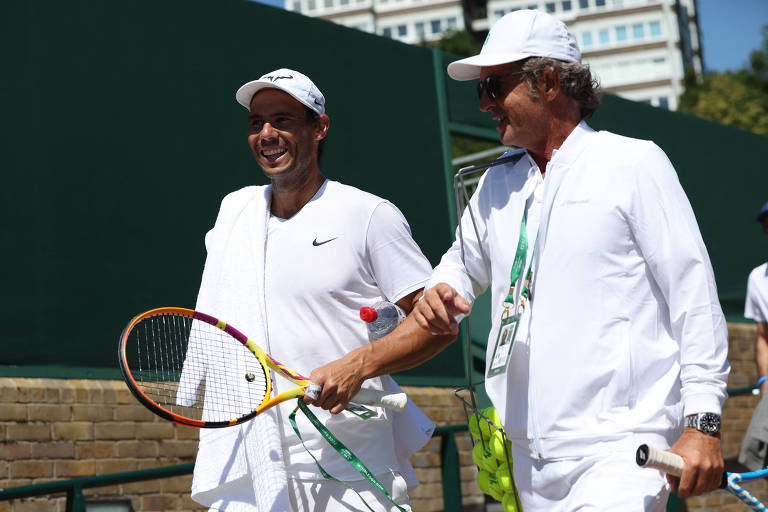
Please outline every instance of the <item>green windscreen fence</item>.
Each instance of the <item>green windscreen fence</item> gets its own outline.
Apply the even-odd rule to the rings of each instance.
[[[52,376],[117,376],[116,351],[119,332],[132,316],[151,307],[170,305],[194,307],[205,255],[204,235],[213,225],[220,201],[229,192],[246,185],[266,183],[246,144],[246,110],[235,102],[234,93],[241,84],[282,66],[297,69],[311,76],[325,94],[331,123],[322,169],[327,176],[392,200],[403,212],[428,259],[435,265],[452,238],[445,185],[444,134],[438,119],[433,52],[244,0],[175,0],[126,2],[17,0],[0,4],[3,72],[0,76],[0,100],[3,116],[0,159],[3,177],[0,246],[3,256],[1,375]],[[463,382],[464,368],[459,343],[435,360],[401,377],[407,382]]]
[[[2,199],[0,206],[3,285],[0,294],[0,376],[117,377],[115,348],[120,331],[133,314],[161,305],[194,306],[205,255],[203,235],[212,227],[221,198],[233,189],[266,182],[246,144],[246,111],[234,101],[234,91],[244,82],[279,67],[295,68],[311,76],[326,96],[331,126],[322,168],[327,176],[390,199],[402,210],[425,254],[434,265],[452,241],[455,217],[451,190],[449,132],[495,140],[491,117],[478,111],[474,84],[448,80],[443,69],[453,57],[244,0],[176,0],[128,2],[12,0],[0,3],[0,38],[3,70],[0,76]],[[768,147],[767,138],[609,96],[592,126],[655,141],[669,154],[691,199],[714,265],[723,306],[730,318],[740,318],[747,273],[765,259],[767,244],[753,218],[765,198],[768,183],[758,153]],[[466,381],[462,343],[455,343],[433,361],[398,376],[401,383],[459,385]],[[488,321],[483,298],[472,317],[472,337],[484,344]]]

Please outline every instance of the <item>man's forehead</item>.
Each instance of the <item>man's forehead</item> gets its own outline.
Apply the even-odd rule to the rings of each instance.
[[[265,88],[255,93],[251,99],[250,106],[250,110],[251,116],[256,115],[264,115],[276,112],[283,112],[287,111],[300,113],[305,109],[304,105],[289,94],[281,90],[274,88]]]

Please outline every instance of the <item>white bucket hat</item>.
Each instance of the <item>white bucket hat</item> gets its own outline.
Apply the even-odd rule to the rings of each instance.
[[[456,80],[463,81],[480,78],[481,68],[514,62],[531,57],[548,57],[568,62],[581,62],[581,54],[575,38],[568,30],[564,23],[551,15],[535,10],[518,10],[507,14],[497,21],[491,28],[479,55],[458,60],[448,65],[447,70],[450,77]]]
[[[254,94],[263,89],[270,88],[282,90],[318,114],[325,114],[325,100],[323,94],[307,76],[291,69],[282,68],[264,75],[258,79],[246,83],[239,88],[236,93],[236,101],[250,111],[250,104]]]

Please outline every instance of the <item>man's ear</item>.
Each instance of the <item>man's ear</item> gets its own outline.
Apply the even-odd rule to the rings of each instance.
[[[555,99],[561,92],[561,87],[559,74],[552,67],[548,67],[543,70],[541,82],[543,85],[544,98],[549,101]]]
[[[317,118],[316,127],[316,140],[322,140],[326,137],[330,124],[330,119],[327,114],[322,114]]]

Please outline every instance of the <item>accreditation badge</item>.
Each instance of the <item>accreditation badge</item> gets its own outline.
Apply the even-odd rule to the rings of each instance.
[[[498,334],[491,361],[490,367],[486,377],[491,377],[506,372],[515,338],[520,318],[519,314],[509,315],[509,307],[505,307],[502,317]]]

